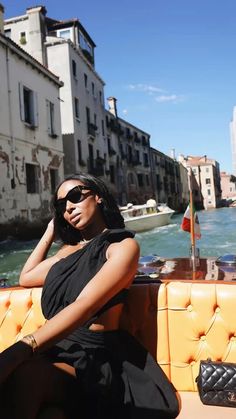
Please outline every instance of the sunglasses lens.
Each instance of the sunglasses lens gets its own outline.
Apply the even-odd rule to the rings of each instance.
[[[82,195],[81,190],[77,189],[75,189],[71,191],[67,194],[67,200],[68,200],[73,203],[77,203],[80,202],[81,198]]]
[[[66,210],[66,204],[67,200],[68,200],[73,203],[77,203],[80,202],[82,196],[81,187],[76,187],[69,191],[65,198],[59,199],[56,201],[55,206],[56,210],[60,213],[64,213]],[[85,189],[87,189],[86,187]]]

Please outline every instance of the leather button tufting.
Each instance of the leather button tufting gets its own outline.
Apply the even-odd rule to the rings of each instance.
[[[187,307],[187,311],[191,312],[193,309],[192,305],[188,305]]]
[[[220,307],[216,307],[215,312],[215,313],[219,313],[220,311]]]
[[[200,338],[201,341],[205,341],[206,340],[206,336],[205,335],[201,335]]]
[[[230,339],[230,341],[235,341],[236,340],[236,336],[231,336]]]

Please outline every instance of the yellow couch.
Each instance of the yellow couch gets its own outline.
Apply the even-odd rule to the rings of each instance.
[[[195,379],[198,374],[200,359],[212,358],[212,360],[222,360],[236,362],[236,287],[234,283],[225,283],[214,282],[210,283],[182,282],[173,281],[160,284],[154,283],[133,285],[122,315],[121,326],[129,331],[147,347],[159,363],[180,394],[182,406],[178,419],[196,419],[205,418],[224,419],[236,417],[236,410],[232,408],[212,407],[203,405],[198,396]],[[0,290],[0,351],[44,323],[44,319],[40,307],[41,288],[28,289],[18,288],[13,289],[9,288]]]

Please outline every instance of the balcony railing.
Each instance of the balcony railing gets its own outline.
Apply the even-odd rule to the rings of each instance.
[[[116,151],[111,147],[110,148],[109,146],[108,151],[109,156],[111,156],[116,155]]]
[[[96,125],[92,123],[88,123],[88,134],[95,138],[96,134],[97,127]]]

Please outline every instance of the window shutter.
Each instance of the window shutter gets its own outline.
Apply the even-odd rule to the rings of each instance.
[[[50,136],[51,133],[51,125],[50,110],[50,102],[47,98],[46,100],[46,105],[47,121],[47,131]]]
[[[38,97],[37,92],[33,92],[33,123],[36,128],[38,125]]]
[[[25,121],[24,103],[24,97],[23,88],[23,84],[19,82],[19,101],[20,113],[20,117],[22,121]]]

